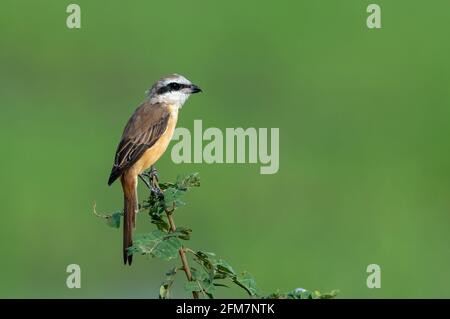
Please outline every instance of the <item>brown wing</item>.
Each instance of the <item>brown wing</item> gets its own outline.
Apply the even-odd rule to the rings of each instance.
[[[147,101],[137,109],[129,120],[125,128],[120,142],[116,151],[115,160],[114,164],[112,168],[108,183],[110,185],[127,169],[133,165],[142,156],[145,151],[153,145],[166,130],[170,112],[160,104],[151,104]]]

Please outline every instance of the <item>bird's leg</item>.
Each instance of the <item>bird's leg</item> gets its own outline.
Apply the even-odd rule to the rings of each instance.
[[[154,179],[155,180],[157,184],[159,181],[158,174],[156,168],[153,166],[151,166],[150,170],[142,172],[139,176],[149,189],[151,189],[154,183]],[[148,180],[145,179],[147,178]]]
[[[151,166],[151,167],[147,174],[149,181],[151,186],[150,187],[151,191],[156,197],[161,198],[163,197],[163,193],[159,186],[159,180],[157,171],[155,167],[153,166]]]
[[[152,165],[148,173],[150,180],[151,180],[155,179],[157,183],[158,181],[159,183],[159,179],[157,170],[155,166],[153,165]]]
[[[151,190],[152,188],[152,187],[149,182],[149,181],[146,180],[146,177],[148,177],[148,173],[144,172],[140,174],[139,175],[140,179],[142,180],[147,187],[147,188]],[[149,179],[150,181],[150,178]]]

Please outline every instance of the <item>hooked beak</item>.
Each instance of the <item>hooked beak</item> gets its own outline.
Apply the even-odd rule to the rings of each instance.
[[[191,92],[189,93],[193,94],[197,93],[202,92],[201,88],[196,85],[192,84],[190,87]]]

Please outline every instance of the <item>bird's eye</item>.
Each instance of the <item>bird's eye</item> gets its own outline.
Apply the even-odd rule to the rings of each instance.
[[[176,83],[174,82],[169,84],[170,88],[170,89],[175,91],[180,90],[181,87],[179,83]]]

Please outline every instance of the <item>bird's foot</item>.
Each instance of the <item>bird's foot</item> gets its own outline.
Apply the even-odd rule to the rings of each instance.
[[[165,196],[164,195],[162,191],[159,187],[156,187],[152,185],[150,191],[151,189],[151,193],[158,198],[161,199]]]
[[[152,194],[159,198],[163,198],[163,193],[160,188],[159,186],[159,182],[158,173],[155,167],[153,166],[152,166],[149,171],[141,173],[139,176],[144,182]]]

